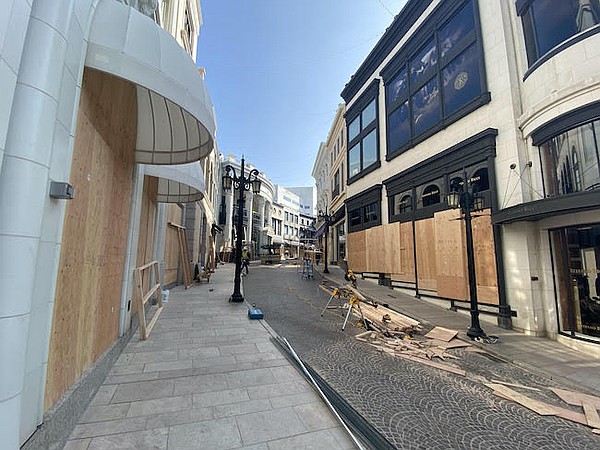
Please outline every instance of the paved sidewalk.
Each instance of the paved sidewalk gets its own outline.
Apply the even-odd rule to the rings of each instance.
[[[517,332],[503,329],[485,321],[480,322],[486,334],[501,337],[497,344],[477,344],[490,353],[498,357],[531,371],[559,381],[576,389],[600,397],[600,359],[570,348],[554,340],[530,336]],[[357,283],[360,291],[382,304],[387,303],[392,309],[409,316],[431,327],[440,326],[460,331],[459,338],[472,342],[466,335],[466,330],[470,325],[470,317],[468,312],[456,312],[433,303],[377,284],[377,280],[363,280],[359,278]],[[320,274],[336,284],[345,284],[344,272],[339,266],[328,266],[330,274],[322,274],[323,265],[317,269]]]
[[[195,285],[187,291],[179,287],[171,290],[169,300],[148,340],[140,342],[138,334],[134,335],[70,436],[66,450],[144,449],[184,450],[189,449],[242,449],[263,450],[290,449],[349,449],[356,448],[340,424],[313,388],[272,342],[269,328],[263,321],[247,319],[247,303],[228,303],[233,287],[233,265],[220,265],[208,284]]]

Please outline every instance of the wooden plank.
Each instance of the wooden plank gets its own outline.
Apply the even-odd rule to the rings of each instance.
[[[186,235],[186,231],[185,227],[184,227],[172,222],[168,222],[168,226],[169,225],[177,230],[177,234],[178,238],[180,259],[182,268],[183,276],[183,283],[186,290],[192,285],[193,280],[191,272],[189,252],[188,249],[188,243]]]
[[[437,339],[446,342],[452,341],[451,340],[458,335],[458,331],[449,329],[443,327],[435,326],[430,332],[425,335],[425,337],[433,339]]]
[[[495,383],[486,383],[484,384],[505,396],[511,400],[516,402],[529,409],[541,415],[554,415],[581,424],[587,425],[587,420],[584,414],[562,408],[539,401],[526,396],[515,391],[506,386]]]
[[[366,251],[366,230],[362,230],[362,231],[350,233],[347,236],[348,265],[351,270],[358,273],[361,273],[367,270]]]
[[[495,305],[499,304],[496,263],[494,241],[493,230],[491,222],[491,210],[487,209],[479,213],[474,214],[472,223],[475,266],[476,275],[478,290],[478,301]]]
[[[421,289],[437,291],[436,247],[435,234],[435,223],[433,218],[416,221],[416,231],[417,263],[418,268],[417,272],[419,279],[419,286]]]
[[[405,222],[400,224],[400,239],[399,243],[400,263],[399,280],[407,282],[415,282],[415,260],[414,251],[413,226],[413,222]]]
[[[555,415],[556,412],[553,406],[539,401],[517,392],[502,384],[496,383],[484,383],[484,385],[500,393],[504,396],[521,405],[541,415]]]
[[[402,245],[400,237],[400,222],[396,222],[384,225],[383,224],[384,244],[384,270],[381,272],[390,273],[400,273],[402,269],[401,259],[404,255],[401,249]]]
[[[493,379],[492,378],[491,382],[497,384],[501,384],[506,386],[515,387],[528,390],[535,391],[539,392],[540,390],[536,388],[522,385],[518,384],[511,383]]]
[[[555,388],[550,388],[551,392],[552,391],[564,401],[569,404],[577,406],[582,406],[583,402],[584,403],[591,405],[600,410],[600,398],[586,394],[571,391]]]
[[[449,298],[464,300],[468,300],[468,280],[465,244],[464,221],[460,220],[461,214],[459,210],[448,209],[444,211],[436,212],[434,216],[435,228],[435,244],[437,279],[438,295]]]
[[[366,251],[367,267],[366,271],[376,273],[384,273],[389,272],[385,264],[387,251],[391,251],[391,249],[386,251],[386,247],[391,247],[390,245],[386,245],[384,230],[384,225],[373,227],[366,230]]]
[[[443,344],[439,346],[446,349],[469,347],[473,345],[469,343],[459,339],[455,339],[451,341]]]
[[[163,284],[169,285],[178,283],[179,270],[180,264],[179,236],[177,227],[167,226],[165,232],[164,256],[163,279]],[[167,204],[167,223],[180,224],[182,223],[183,211],[179,205],[173,204]]]
[[[587,423],[590,427],[596,428],[600,428],[600,418],[597,410],[595,406],[584,402],[582,405],[586,419]]]
[[[149,272],[152,268],[154,279],[159,280],[158,261],[153,261],[140,267],[135,268],[135,273],[136,283],[138,287],[138,293],[135,298],[135,302],[137,306],[140,332],[140,339],[145,340],[147,339],[163,309],[163,303],[161,294],[160,283],[155,284],[150,290],[146,291],[143,280],[151,277],[148,275],[144,276],[144,272]],[[152,297],[153,293],[158,293],[157,298],[157,303],[158,307],[149,323],[146,323],[145,308],[145,303]]]

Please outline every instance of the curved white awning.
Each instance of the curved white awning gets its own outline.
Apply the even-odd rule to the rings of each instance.
[[[165,166],[153,165],[143,165],[145,175],[156,177],[158,178],[158,188],[157,201],[163,203],[183,203],[199,201],[204,197],[205,190],[204,177],[199,162],[189,163],[189,164]]]
[[[113,0],[100,0],[91,25],[85,65],[130,81],[137,85],[138,126],[136,148],[136,163],[171,165],[197,161],[207,155],[213,148],[216,128],[212,103],[197,67],[189,56],[170,35],[149,18],[130,7]]]

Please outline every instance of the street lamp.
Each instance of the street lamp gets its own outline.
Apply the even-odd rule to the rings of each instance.
[[[447,196],[447,202],[450,207],[455,209],[460,208],[464,216],[466,233],[466,245],[469,285],[470,305],[471,325],[466,334],[472,339],[486,337],[485,333],[482,329],[479,322],[479,316],[476,279],[473,242],[471,211],[481,211],[484,207],[484,198],[476,193],[473,188],[473,180],[467,180],[466,172],[463,168],[463,180],[451,187],[452,191]]]
[[[261,187],[261,182],[258,176],[260,172],[256,169],[251,170],[246,177],[244,170],[244,159],[242,155],[240,173],[238,177],[235,170],[231,165],[225,165],[225,173],[222,178],[223,189],[227,191],[233,188],[238,190],[238,210],[236,242],[235,265],[234,291],[229,300],[233,302],[243,302],[244,300],[240,290],[241,276],[241,260],[243,240],[243,216],[245,199],[244,192],[252,189],[253,194],[259,194]]]
[[[321,210],[319,213],[319,218],[324,220],[325,226],[324,234],[325,238],[324,253],[324,266],[323,273],[329,273],[328,266],[328,254],[327,256],[328,250],[328,230],[331,218],[327,213],[327,209],[326,207],[324,214]]]

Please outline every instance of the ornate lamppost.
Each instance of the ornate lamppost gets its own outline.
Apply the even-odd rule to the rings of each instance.
[[[453,190],[447,195],[447,202],[450,207],[455,209],[460,208],[465,220],[467,260],[468,270],[470,304],[471,325],[466,334],[472,339],[486,337],[485,333],[480,326],[477,293],[472,227],[472,218],[471,213],[475,211],[481,211],[484,207],[484,198],[476,193],[473,188],[473,180],[468,180],[466,176],[466,172],[463,168],[463,180],[459,185],[453,186]]]
[[[328,235],[329,227],[331,219],[327,212],[327,208],[326,208],[324,214],[321,210],[319,213],[319,218],[324,221],[325,225],[324,234],[325,243],[324,244],[324,266],[323,273],[329,273],[328,266]]]
[[[258,176],[260,172],[256,169],[251,170],[246,177],[244,167],[244,158],[242,155],[241,162],[240,175],[236,174],[235,168],[228,164],[225,167],[225,173],[222,178],[223,190],[228,191],[233,187],[238,193],[238,203],[237,210],[238,214],[237,221],[235,264],[234,291],[229,300],[233,302],[243,302],[244,300],[240,290],[241,276],[241,260],[243,241],[243,218],[245,199],[244,192],[252,189],[253,194],[259,194],[261,187],[261,182]]]

